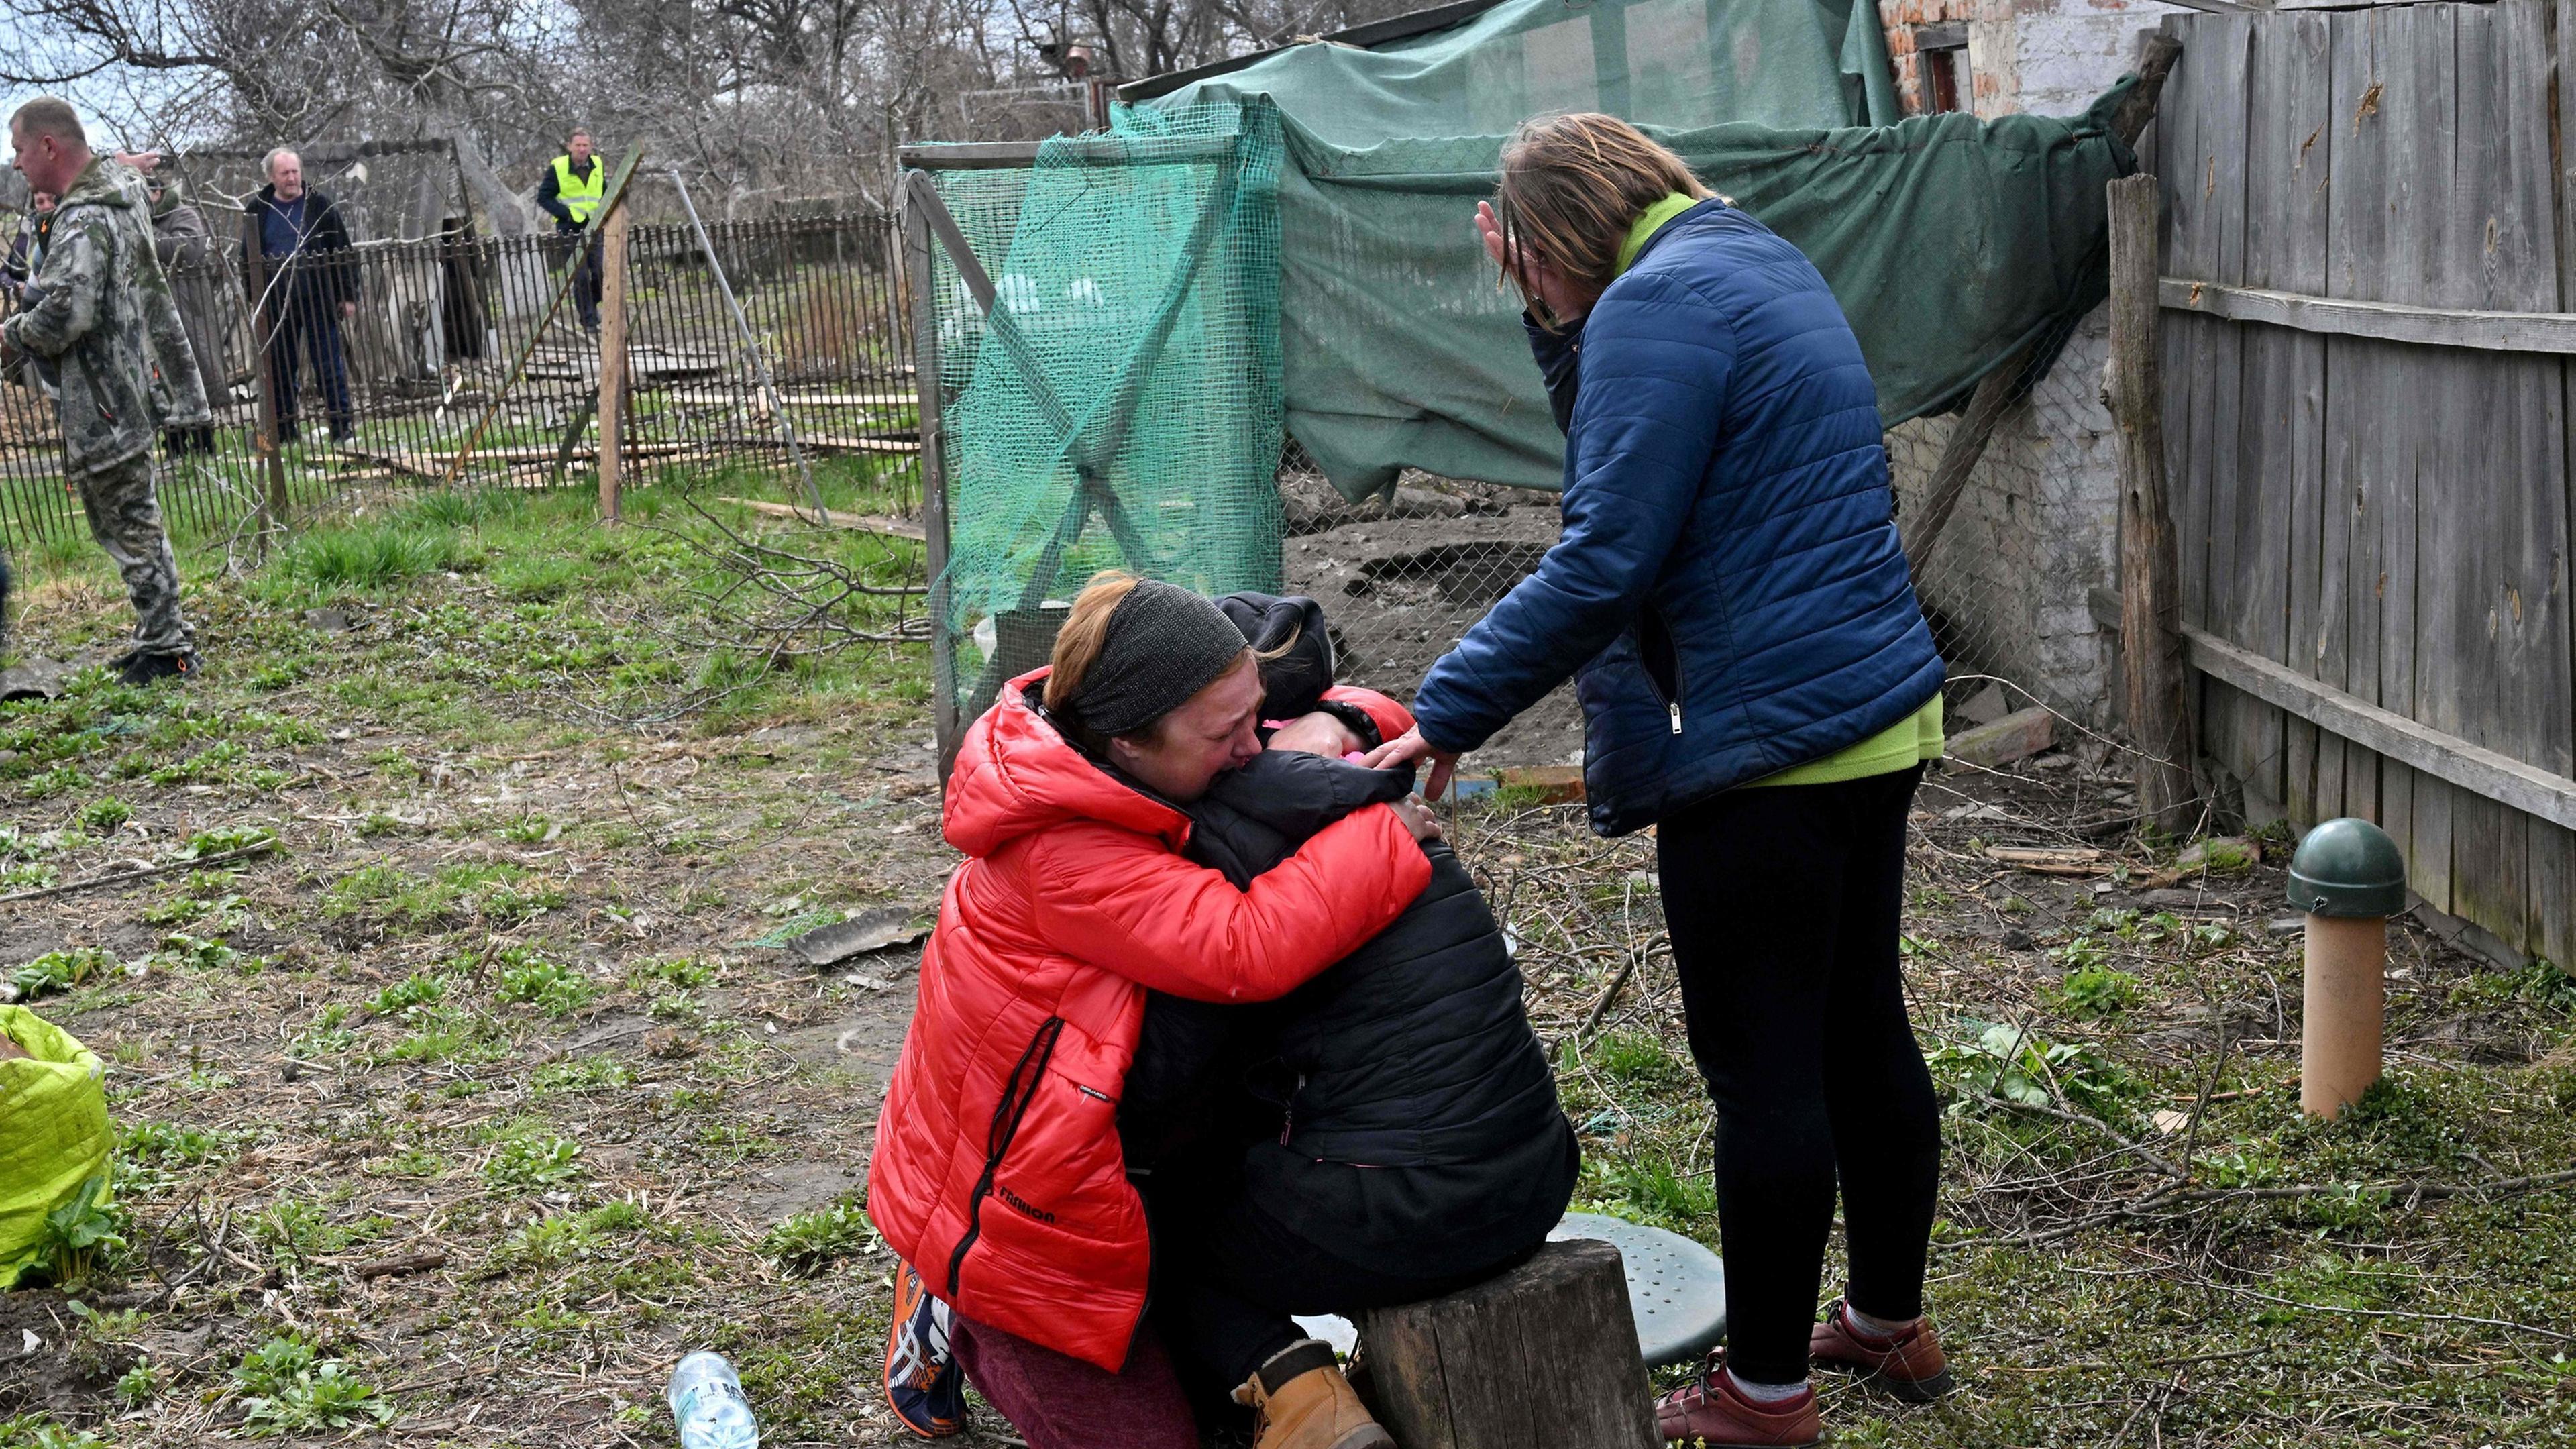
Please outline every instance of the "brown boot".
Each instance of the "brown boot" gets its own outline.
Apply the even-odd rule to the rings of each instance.
[[[1330,1345],[1310,1338],[1277,1353],[1232,1394],[1235,1401],[1255,1410],[1257,1435],[1254,1449],[1395,1449],[1393,1438],[1375,1422],[1343,1375]]]
[[[1847,1302],[1837,1300],[1825,1321],[1811,1330],[1810,1358],[1818,1365],[1850,1370],[1860,1374],[1865,1385],[1883,1389],[1909,1403],[1929,1403],[1953,1391],[1956,1386],[1938,1341],[1927,1319],[1919,1319],[1891,1337],[1870,1332],[1852,1320]]]
[[[1724,1365],[1724,1349],[1711,1352],[1700,1376],[1660,1397],[1656,1403],[1657,1434],[1667,1445],[1690,1449],[1798,1449],[1819,1444],[1824,1436],[1816,1398],[1811,1389],[1778,1404],[1757,1404],[1738,1391]]]

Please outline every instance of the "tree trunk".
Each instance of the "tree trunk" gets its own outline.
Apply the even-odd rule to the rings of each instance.
[[[1549,1243],[1520,1267],[1444,1298],[1363,1313],[1359,1326],[1373,1410],[1403,1449],[1658,1449],[1651,1400],[1620,1252],[1607,1242],[1579,1240]]]

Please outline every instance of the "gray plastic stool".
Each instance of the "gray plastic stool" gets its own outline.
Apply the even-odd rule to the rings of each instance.
[[[1654,1367],[1697,1359],[1722,1340],[1725,1333],[1724,1267],[1718,1255],[1703,1245],[1674,1233],[1601,1215],[1569,1212],[1548,1236],[1549,1240],[1584,1239],[1605,1241],[1620,1249],[1644,1363]],[[1295,1320],[1308,1332],[1348,1356],[1356,1342],[1356,1330],[1348,1320],[1337,1316],[1311,1316]]]

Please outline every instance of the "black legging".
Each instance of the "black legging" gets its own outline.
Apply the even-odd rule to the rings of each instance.
[[[1725,1263],[1730,1367],[1755,1383],[1794,1383],[1807,1377],[1807,1348],[1839,1177],[1850,1265],[1849,1300],[1856,1311],[1891,1320],[1917,1316],[1937,1187],[1940,1122],[1931,1081],[1907,1017],[1898,951],[1907,817],[1919,769],[1827,784],[1738,788],[1660,823],[1657,866],[1693,1053],[1717,1109],[1716,1180]]]

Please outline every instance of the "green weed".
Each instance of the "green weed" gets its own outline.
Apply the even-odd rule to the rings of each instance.
[[[104,796],[80,808],[75,817],[82,828],[100,834],[111,834],[133,818],[132,808],[124,801],[114,796]]]
[[[121,964],[112,953],[97,947],[77,947],[50,951],[36,957],[17,968],[9,978],[19,1001],[31,1000],[48,993],[66,991],[117,967]]]
[[[597,998],[600,989],[579,971],[542,958],[523,947],[513,947],[502,953],[498,995],[502,1001],[531,1004],[554,1018],[562,1018]]]
[[[497,1192],[524,1192],[561,1183],[579,1174],[580,1144],[561,1138],[513,1138],[500,1143],[482,1169],[484,1180]]]
[[[2133,1004],[2140,986],[2138,978],[2128,973],[2099,965],[2090,965],[2068,972],[2060,983],[2057,994],[2058,1004],[2072,1016],[2099,1018],[2117,1015]]]
[[[103,1259],[126,1247],[127,1215],[109,1201],[108,1177],[103,1173],[85,1181],[71,1199],[46,1214],[39,1250],[40,1258],[57,1284],[68,1286],[86,1282]]]
[[[319,1359],[311,1345],[294,1338],[271,1339],[244,1357],[232,1372],[236,1388],[242,1395],[245,1433],[258,1436],[383,1426],[394,1418],[394,1407],[338,1359]]]
[[[825,1208],[795,1214],[775,1225],[762,1241],[760,1252],[776,1261],[790,1274],[809,1275],[819,1272],[832,1261],[854,1255],[867,1248],[875,1233],[861,1206],[845,1200]]]

